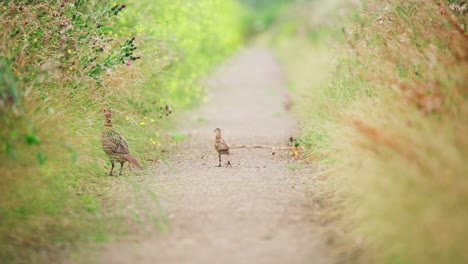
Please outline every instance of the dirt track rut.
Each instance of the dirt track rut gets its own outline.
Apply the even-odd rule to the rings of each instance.
[[[268,50],[257,48],[246,48],[223,65],[206,81],[211,88],[207,103],[200,108],[188,113],[187,117],[178,127],[178,133],[190,135],[170,156],[163,167],[154,171],[154,180],[159,190],[159,198],[169,220],[169,228],[167,232],[142,235],[130,239],[109,244],[102,248],[100,263],[329,263],[324,253],[324,248],[310,215],[314,207],[305,193],[314,177],[313,169],[292,163],[287,151],[277,151],[274,156],[270,149],[234,149],[231,158],[232,168],[217,168],[217,156],[213,147],[214,127],[222,128],[223,135],[232,145],[249,144],[284,145],[290,136],[297,132],[297,121],[282,107],[286,98],[286,81],[280,66]],[[223,155],[223,164],[227,158]]]

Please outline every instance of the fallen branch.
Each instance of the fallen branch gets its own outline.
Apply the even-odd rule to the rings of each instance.
[[[234,145],[229,147],[232,149],[249,148],[265,148],[275,150],[282,150],[291,149],[295,149],[295,147],[289,146],[276,146],[258,145]]]

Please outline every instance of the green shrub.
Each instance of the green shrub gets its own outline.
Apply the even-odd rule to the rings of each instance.
[[[243,9],[233,1],[158,1],[157,5],[149,1],[134,1],[119,3],[108,1],[71,0],[67,1],[2,1],[0,5],[0,116],[1,161],[0,170],[0,262],[18,261],[31,262],[56,260],[55,250],[65,247],[72,241],[112,239],[108,233],[120,234],[125,232],[125,223],[130,222],[119,211],[125,202],[118,192],[132,185],[135,177],[108,178],[103,176],[108,172],[107,160],[100,146],[100,131],[104,120],[101,111],[103,107],[112,108],[115,126],[127,139],[134,155],[147,167],[144,161],[157,157],[163,145],[165,119],[172,110],[181,111],[203,99],[203,90],[198,82],[216,63],[236,49],[242,42],[242,29],[239,14]]]
[[[244,21],[247,35],[253,35],[264,32],[266,30],[272,25],[273,25],[276,19],[286,7],[297,0],[238,0],[246,7],[247,13],[245,14]]]

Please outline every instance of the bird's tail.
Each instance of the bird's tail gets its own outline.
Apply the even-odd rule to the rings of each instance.
[[[142,167],[140,163],[139,163],[137,159],[130,154],[124,154],[124,158],[129,162],[137,167],[137,168],[142,169]]]

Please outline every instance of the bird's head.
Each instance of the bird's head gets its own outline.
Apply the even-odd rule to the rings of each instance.
[[[106,118],[106,119],[110,119],[111,117],[111,110],[106,108],[102,109],[102,111],[104,114]]]

